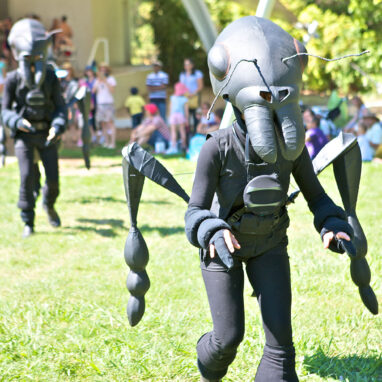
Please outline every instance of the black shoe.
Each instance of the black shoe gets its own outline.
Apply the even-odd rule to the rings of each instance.
[[[25,225],[23,231],[22,236],[23,238],[27,238],[31,236],[34,232],[34,230],[33,226],[27,225]]]
[[[47,205],[43,204],[43,207],[46,212],[48,216],[49,223],[54,227],[58,227],[61,226],[61,221],[59,217],[59,216],[54,208],[55,207],[48,207]]]

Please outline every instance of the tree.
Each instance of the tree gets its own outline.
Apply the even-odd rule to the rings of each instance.
[[[180,73],[183,69],[183,62],[184,58],[192,58],[196,67],[203,72],[205,76],[208,76],[207,55],[203,48],[199,38],[183,6],[181,0],[155,0],[152,4],[152,10],[150,14],[150,22],[153,28],[155,43],[158,47],[160,60],[162,61],[166,70],[170,75],[171,82],[176,82]],[[210,10],[213,19],[219,31],[220,30],[237,18],[250,14],[250,10],[245,8],[234,1],[222,0],[217,1],[211,0],[207,0],[206,3]]]
[[[192,58],[197,68],[201,70],[206,74],[208,72],[206,64],[206,54],[202,48],[200,41],[194,28],[180,0],[154,0],[150,16],[150,22],[154,31],[154,41],[159,49],[159,59],[163,62],[165,70],[169,73],[171,82],[177,82],[180,73],[183,69],[183,64],[184,58]]]
[[[336,88],[345,93],[350,91],[363,92],[370,91],[374,86],[372,82],[355,69],[351,64],[355,63],[371,77],[377,79],[382,67],[382,45],[380,41],[382,34],[382,15],[380,11],[382,0],[279,0],[285,8],[294,14],[300,23],[309,24],[314,21],[318,22],[317,32],[319,37],[311,39],[307,44],[307,49],[311,53],[325,57],[332,58],[369,49],[371,53],[358,58],[353,58],[329,63],[315,58],[310,58],[304,77],[304,88],[315,91],[328,91]],[[206,56],[196,32],[180,0],[156,0],[147,2],[152,6],[148,21],[152,26],[154,33],[154,39],[159,52],[159,58],[163,61],[165,70],[169,73],[172,82],[176,82],[180,73],[183,69],[183,59],[189,57],[194,60],[196,67],[208,75]],[[213,19],[219,31],[235,19],[254,13],[253,9],[246,7],[244,2],[228,0],[205,0]],[[286,18],[275,13],[272,19],[295,37],[302,41],[306,31],[296,28],[295,24]]]
[[[370,91],[375,86],[351,65],[352,62],[356,63],[360,68],[374,78],[379,74],[382,68],[382,50],[380,46],[382,18],[382,13],[380,12],[381,0],[366,0],[362,1],[354,0],[298,0],[291,2],[282,0],[285,7],[293,11],[302,23],[309,24],[315,20],[318,24],[317,32],[319,36],[317,39],[313,38],[307,43],[307,50],[312,53],[329,58],[333,58],[351,53],[358,53],[369,48],[371,53],[362,57],[327,63],[315,58],[310,59],[304,77],[305,87],[317,91],[323,91],[337,88],[345,93],[350,91],[359,92]],[[289,31],[301,41],[305,32],[294,30],[293,25],[288,25]]]

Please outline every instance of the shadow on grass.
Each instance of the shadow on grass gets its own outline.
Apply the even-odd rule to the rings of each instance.
[[[93,232],[101,236],[106,237],[116,237],[117,235],[117,233],[111,228],[102,228],[90,227],[78,226],[74,226],[69,228],[72,230],[71,234],[78,233],[78,231],[87,232]]]
[[[126,201],[122,199],[118,199],[114,197],[110,196],[111,197],[93,196],[89,196],[85,197],[81,197],[77,199],[70,200],[66,200],[63,202],[68,203],[75,203],[88,204],[102,202],[117,203],[121,203],[126,204]]]
[[[91,226],[76,225],[70,226],[65,226],[58,230],[53,232],[47,232],[41,231],[37,234],[43,234],[45,233],[51,235],[53,234],[58,235],[74,235],[80,232],[92,232],[101,236],[106,237],[115,237],[118,235],[117,230],[124,229],[124,221],[119,219],[97,219],[79,218],[76,222],[82,223],[91,224]],[[106,226],[111,226],[109,227],[104,227],[100,228],[99,225]]]
[[[119,157],[122,159],[121,151],[125,145],[123,142],[117,142],[115,149],[110,149],[99,146],[92,147],[90,151],[90,156],[103,157],[108,157],[112,158]],[[70,148],[64,147],[66,148],[61,148],[59,152],[60,158],[83,158],[82,149],[80,148]],[[143,148],[158,159],[176,159],[185,158],[185,154],[180,153],[176,154],[169,155],[165,154],[158,154],[154,153],[153,148],[144,145]]]
[[[113,237],[117,236],[117,232],[115,232],[115,229],[124,228],[124,221],[119,219],[98,219],[80,218],[76,220],[81,223],[85,223],[95,225],[93,226],[76,226],[70,227],[71,229],[81,231],[89,232],[93,232],[99,235],[106,237]],[[99,225],[109,225],[111,228],[98,228]]]
[[[171,202],[163,200],[141,200],[140,203],[147,204],[151,204],[164,205],[168,205],[172,204]]]
[[[119,235],[118,230],[122,228],[127,236],[129,228],[130,227],[126,227],[123,220],[117,219],[93,219],[81,218],[76,221],[80,223],[91,224],[91,226],[78,225],[63,227],[59,230],[53,232],[49,232],[39,231],[38,234],[61,235],[73,235],[80,232],[92,232],[98,235],[105,237],[115,237]],[[142,234],[153,232],[158,232],[160,236],[164,237],[170,235],[181,233],[184,233],[184,227],[180,226],[176,227],[154,227],[146,225],[138,226]],[[100,228],[99,225],[109,225],[110,228],[104,227]]]
[[[123,143],[118,143],[116,148],[114,149],[110,149],[102,147],[95,147],[91,148],[90,152],[90,156],[104,157],[108,157],[112,158],[119,157],[122,159],[121,151],[123,147]],[[83,158],[82,152],[82,148],[61,148],[59,154],[60,158]]]
[[[105,228],[89,227],[77,225],[73,226],[62,227],[55,231],[37,230],[34,235],[35,237],[41,235],[56,236],[60,236],[67,235],[67,236],[79,234],[81,232],[92,232],[104,237],[111,237],[109,238],[115,237],[118,235],[113,228]]]
[[[340,380],[377,382],[382,380],[382,356],[361,357],[356,355],[342,356],[337,356],[331,357],[325,354],[321,348],[313,356],[305,356],[304,361],[304,368],[311,373],[316,374],[324,378],[328,377]]]
[[[85,196],[87,197],[82,197],[77,199],[65,200],[64,203],[76,203],[87,204],[103,202],[112,203],[121,203],[126,205],[126,200],[120,199],[118,199],[113,196]],[[166,200],[141,200],[140,203],[147,204],[154,204],[163,205],[172,204],[172,203]],[[128,211],[126,206],[126,212]]]
[[[184,233],[184,226],[170,227],[161,227],[155,226],[153,227],[146,224],[145,225],[139,226],[139,228],[142,233],[142,234],[152,232],[157,232],[162,236],[166,236],[179,233]]]
[[[76,220],[79,221],[77,222],[96,224],[94,225],[109,225],[113,227],[118,227],[123,228],[124,221],[119,219],[92,219],[84,218],[80,218]]]

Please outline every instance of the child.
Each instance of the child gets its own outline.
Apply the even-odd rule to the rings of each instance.
[[[143,116],[143,108],[145,104],[145,102],[143,98],[138,94],[138,88],[134,87],[133,86],[130,90],[131,96],[127,97],[125,103],[125,108],[126,106],[128,112],[132,119],[132,128],[134,129],[139,125],[141,124]]]
[[[96,94],[97,104],[96,118],[101,127],[103,135],[102,139],[104,147],[111,149],[115,149],[116,135],[116,129],[114,123],[114,98],[113,94],[117,84],[115,78],[111,75],[110,68],[106,63],[102,63],[97,73],[97,79],[91,92]]]
[[[306,146],[310,157],[313,160],[318,153],[325,145],[328,141],[326,137],[319,127],[319,120],[315,114],[311,109],[306,109],[303,114],[303,120],[306,128],[305,141]]]
[[[215,117],[214,113],[210,113],[210,119],[207,119],[207,115],[208,111],[209,110],[211,105],[207,102],[204,102],[201,108],[202,116],[197,126],[197,133],[204,135],[206,135],[210,132],[211,132],[217,129],[215,128],[209,129],[213,126],[216,125],[215,121]]]
[[[180,136],[181,138],[182,150],[186,151],[187,147],[186,132],[186,125],[188,118],[188,98],[183,94],[186,94],[188,90],[184,84],[177,82],[174,87],[174,94],[170,98],[170,115],[169,119],[171,132],[171,140],[169,149],[166,152],[166,154],[174,154],[178,153],[177,144],[177,130],[179,129]]]
[[[367,126],[361,121],[358,125],[357,134],[357,140],[360,147],[361,153],[362,161],[371,161],[373,158],[373,150],[367,138],[366,134],[367,130]]]
[[[159,108],[154,104],[146,104],[144,107],[145,113],[145,117],[143,121],[137,128],[132,131],[129,143],[136,142],[141,145],[148,144],[154,147],[158,146],[157,143],[162,143],[165,149],[170,139],[170,133],[168,128],[166,124],[159,114]],[[156,148],[156,152],[162,152],[162,150],[157,150]]]

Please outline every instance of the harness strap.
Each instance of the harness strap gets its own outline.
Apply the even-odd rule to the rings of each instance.
[[[249,155],[249,151],[250,143],[249,136],[250,135],[246,134],[246,140],[244,148],[240,140],[237,135],[233,124],[231,127],[232,129],[234,138],[244,158],[246,171],[247,173],[247,183],[255,177],[255,165],[251,160]]]

